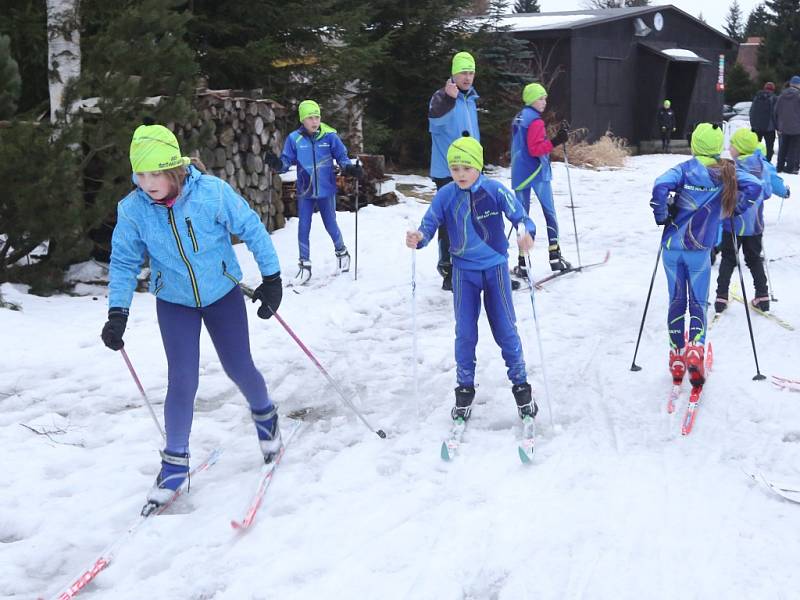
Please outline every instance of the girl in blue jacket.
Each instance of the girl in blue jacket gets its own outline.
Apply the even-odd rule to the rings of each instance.
[[[679,386],[688,368],[692,386],[701,386],[704,382],[704,346],[706,331],[706,310],[711,272],[710,251],[716,242],[721,219],[744,212],[760,198],[762,191],[761,183],[753,176],[736,168],[732,162],[719,160],[723,145],[723,131],[716,125],[701,122],[691,136],[692,159],[675,166],[657,179],[653,188],[651,204],[657,224],[664,225],[662,237],[662,257],[667,279],[670,302],[668,312],[668,328],[670,340],[670,355],[669,364],[674,384]],[[687,302],[690,315],[688,345],[685,349],[684,325]],[[670,193],[674,193],[674,202],[670,204],[668,200]]]
[[[481,173],[483,166],[483,149],[478,141],[470,137],[462,137],[453,142],[447,152],[447,159],[453,180],[438,191],[423,218],[419,230],[406,232],[406,245],[412,249],[426,247],[442,224],[448,229],[453,267],[453,291],[456,326],[455,350],[457,384],[452,419],[468,420],[475,393],[476,346],[478,339],[478,319],[481,308],[481,294],[494,339],[501,348],[520,417],[535,416],[538,409],[532,398],[531,386],[527,382],[526,369],[514,311],[508,267],[508,244],[504,230],[504,215],[516,226],[523,223],[525,231],[518,239],[519,247],[527,253],[532,247],[535,226],[512,193],[496,181],[485,178]]]
[[[165,504],[186,478],[189,470],[189,439],[199,372],[199,335],[204,323],[226,373],[236,384],[249,402],[264,459],[269,463],[281,447],[277,410],[270,397],[263,377],[253,363],[249,343],[247,318],[242,293],[238,285],[242,273],[229,238],[233,233],[245,242],[254,256],[264,279],[253,296],[262,302],[257,315],[268,319],[281,303],[282,289],[278,258],[265,227],[246,201],[221,179],[201,173],[189,158],[182,157],[176,137],[166,126],[145,124],[135,130],[129,152],[136,188],[118,204],[109,273],[109,314],[101,336],[107,348],[120,351],[137,277],[147,257],[150,263],[150,290],[156,297],[157,316],[168,364],[168,385],[164,408],[166,446],[161,453],[161,470],[147,498],[153,505]]]
[[[724,219],[721,247],[722,258],[720,263],[715,302],[715,312],[722,312],[727,308],[730,279],[736,264],[736,255],[740,246],[743,250],[745,262],[751,273],[755,289],[752,305],[763,311],[769,311],[770,305],[768,282],[762,258],[762,237],[764,229],[763,209],[765,200],[773,194],[784,198],[789,196],[789,191],[773,165],[766,160],[758,148],[758,135],[748,128],[740,128],[730,138],[730,152],[738,167],[753,175],[761,181],[763,186],[763,194],[752,207],[745,212],[732,218]]]
[[[280,158],[271,153],[267,153],[266,160],[269,166],[279,173],[285,173],[293,164],[297,165],[296,193],[299,221],[298,233],[299,253],[299,270],[294,281],[295,285],[304,285],[311,277],[310,245],[309,238],[312,217],[315,207],[319,209],[325,228],[333,242],[339,272],[349,271],[350,257],[336,220],[336,176],[333,163],[334,158],[345,174],[359,178],[364,174],[360,165],[352,164],[347,155],[347,150],[334,129],[321,121],[320,106],[312,100],[305,100],[299,104],[299,116],[302,126],[288,135]]]

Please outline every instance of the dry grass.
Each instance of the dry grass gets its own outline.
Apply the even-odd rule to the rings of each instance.
[[[595,169],[610,168],[619,168],[624,166],[626,158],[630,155],[630,151],[624,138],[616,137],[609,131],[591,145],[584,140],[589,130],[582,128],[570,131],[568,145],[568,157],[571,165]],[[563,146],[558,146],[551,154],[551,160],[563,162],[564,158]]]

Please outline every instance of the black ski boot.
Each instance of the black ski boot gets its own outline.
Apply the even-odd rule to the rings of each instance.
[[[534,419],[538,412],[538,407],[532,397],[532,387],[527,383],[512,385],[512,393],[514,396],[517,406],[519,415],[523,420],[527,415]]]
[[[558,243],[549,245],[549,261],[552,272],[568,270],[572,268],[571,264],[562,257],[559,244]]]
[[[514,276],[524,280],[526,280],[528,275],[526,262],[524,256],[519,256],[518,261],[518,265],[512,269],[512,273]]]
[[[475,396],[475,388],[472,386],[460,386],[455,389],[455,405],[451,411],[451,416],[453,420],[460,418],[465,421],[469,419],[471,412],[471,406]]]
[[[720,313],[724,311],[727,307],[728,303],[728,299],[718,296],[715,300],[714,305],[715,313]]]

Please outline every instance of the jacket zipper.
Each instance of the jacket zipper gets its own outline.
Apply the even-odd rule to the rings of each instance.
[[[317,172],[317,168],[315,148],[315,143],[313,137],[309,136],[312,148],[313,169],[312,178],[312,184],[314,191],[313,197],[319,197],[318,191]]]
[[[191,265],[185,253],[176,224],[175,223],[173,208],[169,206],[168,211],[168,222],[170,225],[175,239],[178,251],[188,271],[193,291],[195,301],[198,308],[201,307],[201,301],[197,281]]]
[[[192,224],[190,217],[185,217],[185,221],[187,225],[189,236],[191,240],[193,249],[195,253],[198,252],[199,248],[194,232]]]
[[[225,261],[222,261],[223,275],[228,278],[237,285],[239,284],[239,280],[238,280],[233,276],[229,273],[227,271],[227,266]]]

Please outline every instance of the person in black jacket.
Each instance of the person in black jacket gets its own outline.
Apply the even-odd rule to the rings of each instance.
[[[776,123],[776,128],[780,135],[780,139],[777,163],[777,171],[793,174],[797,174],[800,169],[800,75],[795,75],[790,79],[789,84],[782,92],[777,101],[775,109]]]
[[[772,82],[766,82],[762,90],[757,93],[753,99],[749,112],[750,124],[752,131],[756,133],[759,142],[764,140],[766,147],[766,158],[768,162],[771,162],[774,150],[775,134],[775,106],[777,99],[775,93],[775,84]]]
[[[670,100],[664,100],[662,108],[658,110],[657,120],[662,142],[662,151],[669,151],[671,136],[676,130],[676,124],[675,115],[672,109]]]

